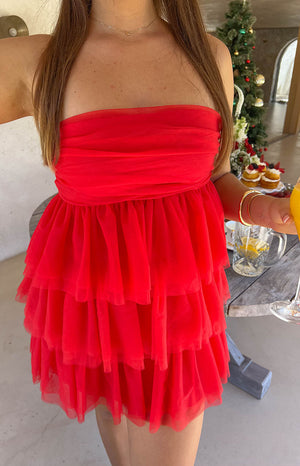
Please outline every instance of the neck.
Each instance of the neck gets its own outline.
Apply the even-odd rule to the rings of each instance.
[[[148,25],[152,21],[157,18],[149,27],[136,32],[137,35],[147,33],[148,28],[151,33],[157,28],[161,21],[158,17],[152,0],[93,0],[91,12],[91,25],[97,32],[106,32],[110,34],[123,34],[117,30],[128,31],[135,31],[140,28]],[[98,20],[112,27],[111,29],[95,20]]]

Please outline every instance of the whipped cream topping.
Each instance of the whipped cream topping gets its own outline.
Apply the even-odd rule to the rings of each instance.
[[[244,178],[246,177],[242,176],[242,179],[248,182],[254,182],[259,181],[261,177],[259,176],[255,178],[250,179],[248,178]]]
[[[259,172],[257,171],[259,170],[255,169],[252,170],[247,167],[245,170],[248,174],[254,174]]]
[[[280,176],[281,173],[280,170],[278,170],[274,168],[272,169],[269,168],[266,170],[272,173]]]
[[[273,183],[278,183],[279,181],[279,179],[271,179],[267,177],[264,175],[261,177],[262,180]]]

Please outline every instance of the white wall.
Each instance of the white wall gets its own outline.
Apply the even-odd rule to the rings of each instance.
[[[27,25],[30,35],[42,33],[50,33],[53,28],[56,20],[60,2],[60,0],[1,0],[0,9],[0,16],[5,16],[16,15],[21,17]]]
[[[54,173],[47,167],[43,166],[42,162],[39,135],[34,123],[33,117],[28,117],[0,125],[0,261],[13,256],[26,250],[30,241],[29,230],[29,220],[36,207],[44,200],[58,191],[54,183],[55,178]],[[27,25],[30,35],[42,33],[50,33],[54,26],[57,16],[60,0],[1,0],[0,9],[0,16],[19,15]]]

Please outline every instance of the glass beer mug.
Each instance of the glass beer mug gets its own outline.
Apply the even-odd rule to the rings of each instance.
[[[269,228],[256,225],[249,226],[245,226],[238,222],[237,222],[234,230],[233,241],[234,246],[233,251],[233,258],[232,267],[234,271],[241,275],[249,277],[253,277],[261,275],[266,267],[269,267],[275,264],[283,255],[285,251],[287,242],[287,238],[286,234],[276,232]]]

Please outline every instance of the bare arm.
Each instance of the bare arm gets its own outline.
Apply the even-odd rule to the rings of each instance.
[[[0,39],[0,124],[15,120],[23,117],[33,115],[33,109],[31,91],[32,82],[38,59],[43,48],[47,43],[50,36],[45,34],[37,34],[37,35]]]
[[[292,234],[296,234],[296,227],[290,215],[289,203],[289,199],[281,199],[266,195],[257,197],[252,201],[250,211],[251,219],[247,215],[247,205],[250,200],[246,197],[243,207],[242,215],[246,222],[268,227],[280,232]],[[249,188],[244,185],[230,172],[230,154],[228,154],[228,158],[213,176],[212,179],[221,199],[223,206],[225,218],[237,221],[239,220],[238,214],[240,201],[243,195]],[[229,107],[232,113],[234,90],[234,82],[231,55],[228,49],[224,43],[213,37],[216,56],[228,100]]]
[[[26,99],[27,95],[26,78],[24,71],[24,58],[23,49],[24,37],[17,37],[15,38],[0,39],[0,120],[0,124],[4,123],[24,117],[28,115],[26,108]]]

